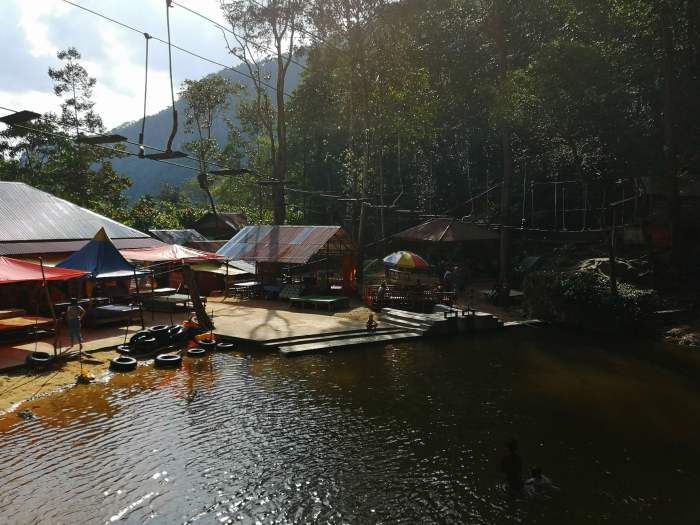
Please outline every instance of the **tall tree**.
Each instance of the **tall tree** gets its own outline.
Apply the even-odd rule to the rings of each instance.
[[[54,82],[54,92],[62,100],[60,114],[47,113],[31,126],[9,128],[0,133],[0,149],[11,162],[10,169],[6,169],[2,176],[7,179],[22,181],[76,203],[107,215],[118,215],[126,205],[126,199],[123,193],[130,185],[129,179],[120,175],[113,169],[110,159],[122,155],[120,147],[104,147],[87,145],[76,142],[77,136],[104,132],[104,127],[101,119],[94,109],[93,91],[96,81],[79,61],[81,56],[78,50],[72,47],[57,53],[57,57],[64,63],[60,68],[49,68],[48,75]]]
[[[196,139],[185,144],[185,148],[194,154],[197,159],[199,171],[197,177],[198,185],[206,195],[213,213],[217,214],[216,206],[212,193],[209,169],[212,162],[217,162],[221,157],[221,151],[217,140],[212,137],[213,128],[217,120],[221,118],[230,107],[230,99],[233,95],[238,93],[238,89],[227,80],[218,75],[211,75],[200,80],[184,80],[180,94],[187,105],[185,127],[187,131],[195,133]]]
[[[223,0],[222,9],[232,28],[233,41],[226,40],[229,51],[245,64],[254,86],[253,100],[251,104],[253,119],[258,128],[266,134],[269,142],[270,157],[273,163],[273,212],[275,224],[284,224],[286,217],[285,185],[287,181],[288,159],[286,99],[286,79],[289,66],[300,47],[300,27],[304,22],[305,0]],[[275,77],[273,86],[268,82]]]

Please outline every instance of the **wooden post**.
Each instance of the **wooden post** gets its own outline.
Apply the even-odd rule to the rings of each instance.
[[[42,287],[44,288],[45,294],[49,308],[51,314],[54,321],[54,357],[56,357],[58,344],[59,330],[58,323],[54,308],[48,289],[47,282],[45,276],[44,268],[43,257],[39,257],[40,264],[42,276]],[[36,333],[36,327],[35,330]]]
[[[145,329],[145,324],[143,315],[142,302],[140,294],[140,290],[137,276],[136,272],[136,268],[134,266],[134,277],[137,296],[137,300],[139,308],[139,313],[141,324],[142,330]]]
[[[209,330],[213,330],[213,324],[204,307],[199,294],[198,288],[194,274],[189,266],[185,264],[183,267],[183,275],[185,278],[188,285],[191,301],[198,320],[199,325],[205,329]]]
[[[616,272],[616,233],[617,211],[617,207],[612,207],[612,217],[611,232],[609,246],[610,283],[612,296],[617,296],[618,294]]]

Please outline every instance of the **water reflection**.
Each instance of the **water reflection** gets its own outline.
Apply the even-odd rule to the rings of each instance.
[[[694,491],[700,470],[700,394],[692,379],[698,375],[686,359],[637,359],[607,352],[594,343],[539,332],[521,339],[506,336],[398,345],[291,359],[269,354],[216,354],[200,359],[186,359],[182,370],[159,370],[149,367],[30,404],[39,418],[24,422],[12,414],[0,420],[0,475],[5,489],[0,493],[0,515],[10,523],[152,522],[157,523],[291,522],[370,523],[588,523],[609,520],[615,523],[690,521],[698,517]],[[552,501],[510,501],[499,489],[498,459],[504,439],[517,435],[527,467],[541,466],[563,489]]]

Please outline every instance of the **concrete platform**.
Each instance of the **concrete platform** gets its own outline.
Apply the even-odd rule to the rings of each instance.
[[[269,306],[253,306],[244,301],[237,303],[223,302],[212,299],[208,303],[207,310],[209,314],[213,311],[215,328],[214,333],[221,338],[229,338],[250,341],[260,343],[275,339],[307,336],[365,329],[365,322],[351,320],[338,317],[328,313],[314,311],[310,312],[291,311],[286,303],[270,302]]]

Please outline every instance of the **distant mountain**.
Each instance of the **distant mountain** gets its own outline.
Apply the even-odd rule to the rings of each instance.
[[[191,179],[197,174],[193,171],[167,165],[163,163],[131,157],[113,160],[113,165],[118,172],[129,177],[132,181],[132,186],[127,193],[130,201],[134,201],[144,194],[158,194],[163,184],[167,183],[178,186]],[[172,124],[172,112],[170,106],[168,108],[147,117],[144,142],[147,145],[164,149],[170,133]],[[178,112],[179,127],[173,145],[174,149],[181,150],[184,143],[194,139],[192,134],[184,132],[184,125],[186,105],[183,101],[178,99],[175,104]],[[139,133],[141,128],[141,120],[123,124],[110,131],[126,136],[131,141],[138,142]],[[299,85],[302,68],[293,61],[288,68],[285,89],[289,94]],[[249,93],[253,93],[252,80],[227,69],[219,72],[217,74],[234,82],[246,86]],[[213,126],[213,135],[222,146],[227,142],[228,128],[221,118]],[[232,97],[230,110],[226,117],[237,122],[237,97]],[[272,79],[276,78],[276,64],[271,63],[266,67]],[[195,162],[185,158],[170,161],[194,166]],[[241,65],[234,69],[247,73],[245,65]],[[138,147],[129,145],[129,151],[138,152]],[[273,79],[269,84],[274,85]],[[148,154],[156,151],[147,151]]]

